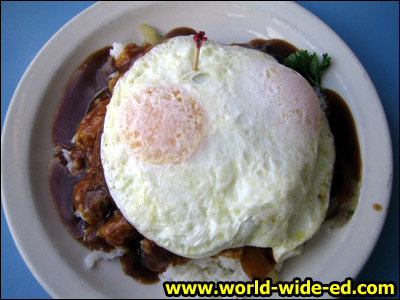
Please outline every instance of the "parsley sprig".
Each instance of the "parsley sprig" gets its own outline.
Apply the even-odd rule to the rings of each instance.
[[[323,72],[327,69],[330,64],[331,59],[327,53],[323,54],[322,62],[320,64],[316,53],[311,54],[306,50],[302,50],[294,53],[288,56],[284,61],[284,65],[297,71],[301,74],[313,85],[319,88],[323,91],[324,90],[320,83],[320,78]]]

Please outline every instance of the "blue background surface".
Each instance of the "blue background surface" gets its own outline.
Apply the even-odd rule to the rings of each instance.
[[[329,26],[346,42],[362,63],[374,83],[382,102],[388,121],[393,144],[394,166],[392,197],[386,222],[377,245],[368,262],[355,281],[394,281],[399,285],[399,2],[371,2],[327,2],[299,1],[298,3],[316,15]],[[1,129],[14,91],[27,67],[41,48],[63,25],[80,12],[91,5],[95,1],[73,2],[3,2],[1,4]],[[22,259],[14,243],[7,225],[2,206],[1,211],[1,298],[50,298],[33,276]]]

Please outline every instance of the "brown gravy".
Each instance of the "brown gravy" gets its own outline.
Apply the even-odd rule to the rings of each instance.
[[[353,214],[358,202],[358,189],[361,178],[362,163],[357,133],[356,128],[352,114],[345,101],[334,91],[326,89],[322,92],[322,97],[324,98],[327,105],[326,113],[328,118],[331,131],[334,137],[336,156],[335,164],[330,196],[330,202],[326,218],[328,223],[340,226],[350,219]]]
[[[116,64],[109,54],[110,47],[106,47],[97,51],[88,57],[73,73],[67,85],[54,119],[52,130],[53,147],[56,152],[49,166],[49,182],[51,194],[57,213],[68,231],[80,242],[90,249],[100,249],[104,251],[110,251],[115,248],[98,235],[99,228],[108,222],[118,210],[115,205],[111,205],[110,211],[106,218],[95,225],[89,224],[75,215],[73,200],[74,186],[87,175],[88,166],[87,157],[75,149],[71,140],[76,133],[80,122],[99,102],[108,100],[111,96],[109,84],[109,76],[114,73],[124,73],[141,56],[152,48],[147,45],[140,47],[130,43],[130,58],[122,64]],[[356,129],[352,115],[344,100],[336,92],[325,89],[323,96],[328,104],[327,113],[332,132],[335,138],[336,154],[336,159],[330,205],[327,218],[332,219],[342,215],[348,216],[348,201],[355,192],[355,186],[349,183],[361,181],[361,160]],[[124,272],[138,281],[144,283],[153,283],[158,281],[158,275],[169,263],[176,264],[183,263],[187,260],[177,256],[157,246],[140,235],[133,234],[132,238],[124,245],[127,251],[120,259]],[[241,257],[241,264],[245,272],[251,277],[263,278],[274,264],[271,248],[244,247]],[[298,50],[293,45],[281,40],[263,40],[257,39],[245,44],[234,44],[241,46],[256,49],[274,56],[281,64],[286,56]],[[67,149],[86,158],[77,174],[71,175],[67,169],[67,162],[61,153],[61,149]],[[176,28],[165,35],[164,39],[182,35],[188,35],[196,33],[192,28]],[[145,243],[147,250],[142,250]],[[108,192],[107,187],[103,188]]]
[[[110,97],[111,93],[108,89],[109,75],[115,72],[109,53],[110,47],[106,47],[95,52],[86,59],[74,72],[70,78],[59,106],[54,118],[52,130],[52,139],[53,145],[58,145],[66,148],[70,148],[74,145],[71,141],[77,130],[78,125],[84,116],[88,113],[89,107],[92,101],[99,97]]]
[[[254,39],[247,43],[242,43],[240,44],[236,43],[232,45],[236,45],[257,50],[268,54],[274,57],[279,63],[283,64],[284,59],[291,54],[292,54],[299,50],[296,47],[285,41],[277,39],[266,40],[262,39]]]
[[[379,204],[375,203],[374,205],[373,203],[373,209],[376,211],[380,211],[384,208]]]

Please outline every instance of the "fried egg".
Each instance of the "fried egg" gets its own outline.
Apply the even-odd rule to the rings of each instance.
[[[191,258],[203,258],[216,254],[225,249],[245,246],[272,247],[275,260],[279,262],[316,232],[323,220],[327,209],[335,155],[333,140],[326,117],[312,88],[302,76],[278,63],[274,58],[262,52],[237,46],[221,45],[209,40],[201,47],[198,71],[191,70],[196,46],[192,37],[176,37],[159,44],[134,64],[116,84],[106,115],[101,143],[101,156],[105,177],[112,197],[124,216],[142,235],[174,253]]]

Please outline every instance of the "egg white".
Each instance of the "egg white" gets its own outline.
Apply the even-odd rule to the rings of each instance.
[[[101,144],[101,157],[105,176],[111,195],[124,216],[146,237],[172,252],[186,257],[201,258],[216,254],[224,249],[248,245],[273,248],[275,259],[279,261],[314,234],[324,219],[327,208],[335,155],[332,133],[312,88],[299,74],[279,64],[270,56],[258,51],[235,46],[220,45],[210,41],[205,42],[201,49],[198,71],[193,71],[192,66],[195,44],[192,37],[176,37],[157,46],[137,61],[134,65],[118,82],[107,110]],[[134,152],[121,137],[121,128],[126,126],[121,116],[126,114],[127,103],[138,101],[144,90],[156,90],[160,87],[182,92],[203,109],[202,127],[198,142],[178,160],[164,159],[152,161],[142,155],[146,150]],[[199,74],[205,78],[201,81],[195,80]]]

